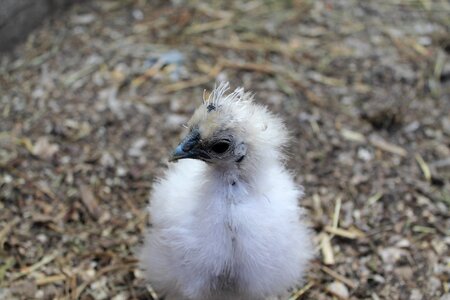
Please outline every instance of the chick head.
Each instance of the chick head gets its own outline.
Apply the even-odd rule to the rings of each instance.
[[[253,164],[265,159],[282,158],[282,147],[288,139],[287,131],[282,121],[275,117],[263,106],[255,104],[251,93],[245,92],[243,88],[238,88],[231,93],[225,94],[229,88],[228,82],[222,82],[214,89],[210,95],[194,113],[188,124],[188,133],[172,153],[171,161],[187,158],[202,160],[207,163],[224,165],[229,164],[238,165],[252,157]]]

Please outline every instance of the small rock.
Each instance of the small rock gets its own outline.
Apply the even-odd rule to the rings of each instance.
[[[16,282],[11,286],[10,291],[13,295],[14,296],[20,296],[20,299],[33,299],[37,291],[37,287],[35,282],[34,281],[26,280],[22,280]],[[11,299],[9,298],[4,298],[7,299]]]
[[[440,299],[441,300],[450,300],[450,293],[445,293],[447,294],[442,295]]]
[[[129,299],[129,294],[126,292],[122,292],[118,294],[113,297],[112,300],[124,300]]]
[[[421,124],[417,121],[414,121],[410,123],[403,128],[404,132],[408,133],[412,133],[416,131],[416,130],[420,128]]]
[[[35,295],[35,298],[38,299],[43,299],[45,295],[43,290],[38,290]]]
[[[343,283],[336,281],[334,281],[334,282],[328,285],[327,288],[328,292],[329,292],[340,299],[348,299],[349,297],[349,292],[347,288]]]
[[[376,282],[381,283],[385,283],[385,281],[386,281],[384,277],[378,274],[376,274],[373,276],[373,280]]]
[[[13,296],[10,290],[6,288],[0,288],[0,299],[11,299],[15,300],[16,299],[20,299],[17,297],[13,297]]]
[[[395,275],[403,280],[407,281],[413,279],[413,270],[411,267],[407,266],[404,266],[400,267],[395,267],[393,271]]]
[[[44,234],[38,234],[36,237],[36,239],[40,242],[44,244],[45,243],[48,241],[48,237]]]
[[[143,153],[142,151],[144,147],[148,144],[147,139],[143,138],[139,138],[132,144],[128,151],[128,155],[132,156],[133,157],[138,157],[142,155]]]
[[[138,279],[144,278],[144,275],[142,271],[138,269],[135,269],[133,272],[134,276]]]
[[[358,158],[364,161],[370,161],[372,160],[374,156],[373,153],[368,150],[364,148],[359,148],[357,154]]]
[[[341,165],[352,166],[354,164],[353,157],[352,158],[352,153],[347,152],[343,152],[339,154],[337,160],[338,158],[339,163],[343,164]]]
[[[411,244],[407,239],[403,239],[399,240],[396,244],[397,247],[402,248],[409,248]]]
[[[85,271],[85,275],[89,278],[91,279],[94,278],[96,273],[94,269],[89,269]]]
[[[450,135],[450,118],[446,117],[442,118],[441,122],[443,130],[447,135]]]
[[[397,262],[400,258],[406,254],[406,251],[402,249],[393,247],[389,247],[380,250],[379,253],[384,263],[389,264],[393,264]]]
[[[421,292],[417,289],[414,289],[411,291],[410,300],[422,300],[423,298],[423,296]]]
[[[115,160],[113,156],[107,152],[103,152],[101,157],[100,160],[101,165],[105,167],[113,167],[115,163]]]
[[[56,153],[59,149],[59,146],[56,144],[52,144],[48,141],[47,137],[40,137],[34,145],[32,149],[32,154],[42,159],[51,159]]]
[[[116,171],[116,175],[119,177],[123,177],[127,175],[128,171],[123,167],[119,167],[121,166],[117,167]]]
[[[440,239],[433,239],[431,242],[431,244],[438,255],[441,256],[445,255],[445,253],[448,253],[448,247],[445,242]]]
[[[141,12],[143,11],[139,9],[135,9],[132,11],[132,15],[134,19],[139,21],[143,20],[144,16],[143,12]]]
[[[439,291],[441,288],[441,282],[439,278],[435,276],[433,276],[429,279],[427,287],[429,291]]]
[[[94,14],[84,14],[80,15],[76,15],[72,17],[72,21],[74,24],[81,25],[86,25],[92,23],[96,18]]]

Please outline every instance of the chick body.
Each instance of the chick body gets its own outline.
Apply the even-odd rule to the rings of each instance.
[[[242,91],[226,101],[217,100],[215,104],[220,114],[220,105],[229,106],[227,111],[224,106],[222,112],[232,113],[233,122],[215,122],[218,131],[230,130],[232,142],[230,158],[224,156],[205,158],[205,161],[189,159],[171,165],[162,179],[154,185],[149,208],[152,226],[147,234],[141,254],[141,261],[149,281],[158,292],[165,294],[167,299],[211,300],[228,299],[264,299],[283,295],[301,282],[307,264],[312,255],[312,247],[309,231],[302,221],[303,213],[297,202],[304,192],[296,185],[291,175],[284,167],[281,149],[287,137],[285,132],[276,134],[275,130],[285,130],[284,125],[264,108],[256,105]],[[191,123],[192,128],[202,128],[200,123],[210,115],[196,112],[203,116]],[[252,116],[257,124],[249,124],[252,120],[248,119],[246,125],[240,122]],[[247,150],[241,159],[242,146]],[[270,140],[270,136],[277,136],[279,140]],[[243,115],[241,120],[237,115],[239,110]],[[264,132],[258,134],[258,128]]]

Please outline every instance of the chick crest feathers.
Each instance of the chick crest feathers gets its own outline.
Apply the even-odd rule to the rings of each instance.
[[[253,156],[255,163],[266,158],[271,158],[284,159],[283,150],[289,139],[289,133],[286,127],[282,121],[271,113],[265,106],[255,103],[254,96],[251,92],[245,92],[242,87],[237,88],[232,92],[227,94],[229,87],[229,82],[220,82],[207,98],[203,100],[203,105],[199,106],[188,123],[188,128],[199,127],[203,138],[208,138],[218,131],[231,130],[235,132],[237,136],[245,138],[246,142],[249,147],[249,151]]]

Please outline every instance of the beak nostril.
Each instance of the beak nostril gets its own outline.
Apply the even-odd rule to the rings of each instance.
[[[172,156],[171,160],[173,161],[184,158],[197,158],[198,154],[195,149],[200,140],[200,135],[198,131],[199,130],[194,130],[190,132],[176,148],[172,154]]]
[[[182,146],[182,150],[185,152],[186,152],[190,151],[193,147],[193,145],[191,144],[185,144]]]

